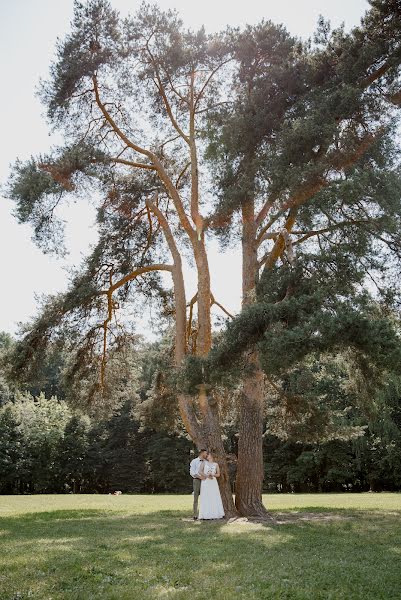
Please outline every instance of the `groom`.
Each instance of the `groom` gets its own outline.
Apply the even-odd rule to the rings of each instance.
[[[193,491],[194,495],[193,504],[193,519],[196,520],[198,519],[198,501],[200,493],[201,485],[201,480],[206,478],[206,476],[200,474],[199,470],[202,463],[206,458],[207,454],[207,449],[201,449],[198,454],[198,457],[192,460],[190,464],[190,474],[193,479]]]

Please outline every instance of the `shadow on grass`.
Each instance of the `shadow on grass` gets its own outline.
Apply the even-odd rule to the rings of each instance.
[[[26,598],[86,600],[93,598],[134,600],[138,598],[221,599],[235,598],[250,599],[374,599],[401,598],[401,511],[330,510],[316,506],[308,510],[271,511],[277,523],[237,521],[231,522],[190,522],[186,512],[168,510],[139,515],[101,510],[67,510],[25,514],[0,519],[0,541],[2,550],[0,580],[0,599],[5,600],[22,600]]]

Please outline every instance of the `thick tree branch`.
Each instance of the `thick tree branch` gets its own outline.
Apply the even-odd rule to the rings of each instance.
[[[267,233],[272,224],[290,208],[294,208],[304,203],[313,196],[325,186],[329,183],[321,177],[316,177],[314,180],[300,187],[298,191],[289,198],[280,209],[269,221],[263,228],[257,236],[256,243],[258,246],[266,239],[270,239]]]
[[[268,239],[272,239],[271,234],[267,232],[273,224],[282,216],[282,212],[280,211],[271,217],[271,218],[260,231],[256,238],[256,245],[259,246],[264,240]]]
[[[150,49],[148,44],[146,44],[147,51],[150,57],[155,73],[157,82],[155,84],[157,88],[165,106],[168,115],[173,126],[176,130],[178,134],[182,137],[187,144],[189,144],[189,137],[184,133],[173,114],[172,109],[165,90],[163,83],[161,79],[158,65]]]
[[[373,83],[386,73],[386,72],[390,67],[391,66],[389,62],[388,61],[384,63],[381,66],[376,69],[368,76],[364,79],[363,79],[361,83],[362,87],[367,87]]]
[[[108,325],[112,318],[113,308],[112,296],[113,292],[111,288],[107,291],[107,316],[102,325],[103,331],[103,349],[101,363],[101,371],[100,375],[101,383],[102,388],[104,388],[105,378],[105,374],[107,358],[107,339]],[[109,274],[110,286],[112,285],[113,270],[111,270]]]
[[[391,59],[396,56],[395,52],[390,56],[389,56],[385,62],[379,67],[375,69],[372,73],[362,80],[361,85],[365,88],[372,84],[385,74],[393,65]]]
[[[92,80],[93,80],[95,96],[96,102],[103,115],[106,120],[111,126],[113,130],[127,146],[131,148],[137,152],[146,156],[153,162],[154,162],[155,155],[150,151],[136,144],[129,139],[122,131],[118,126],[105,107],[100,98],[97,80],[97,76],[93,75]]]
[[[349,152],[344,152],[340,150],[328,156],[331,165],[336,171],[341,171],[354,165],[363,155],[380,137],[385,131],[385,126],[380,126],[373,132],[368,133],[360,140],[355,149]]]
[[[386,96],[387,99],[393,104],[397,106],[401,106],[401,90],[399,90],[399,91],[392,94]]]
[[[175,265],[176,264],[182,265],[181,256],[177,246],[172,232],[169,224],[165,216],[152,200],[148,198],[145,203],[157,218],[162,228]]]
[[[304,236],[293,242],[293,245],[297,245],[310,238],[311,237],[338,229],[344,228],[348,225],[353,225],[368,224],[372,222],[369,220],[349,220],[340,222],[319,230],[311,230],[307,232],[295,231],[294,229],[291,233],[294,235],[304,234]]]
[[[211,306],[215,304],[216,305],[228,316],[233,319],[235,317],[225,309],[223,305],[216,301],[212,293],[211,296]]]
[[[190,308],[189,313],[187,329],[187,341],[189,341],[191,334],[192,327],[193,313],[193,309],[194,305],[196,302],[198,297],[198,293],[196,293],[193,297],[190,302],[187,306]]]
[[[120,129],[106,109],[100,98],[99,93],[96,76],[93,76],[93,79],[96,101],[106,120],[112,127],[115,132],[126,145],[137,152],[146,156],[149,158],[155,167],[161,180],[164,184],[175,205],[181,223],[191,239],[193,239],[194,231],[184,210],[181,199],[177,190],[158,157],[152,152],[132,142]]]
[[[146,203],[149,208],[156,216],[162,228],[168,245],[173,258],[174,266],[172,273],[174,285],[174,291],[176,302],[176,338],[175,353],[177,366],[180,365],[186,353],[186,312],[185,289],[182,267],[182,259],[170,227],[168,222],[165,216],[156,205],[150,199],[146,199]],[[189,236],[193,242],[193,229],[189,225]]]
[[[126,159],[121,159],[117,157],[113,157],[109,159],[112,162],[129,166],[136,168],[138,168],[150,170],[157,170],[157,169],[154,165],[150,165],[133,161],[125,160]]]
[[[141,275],[145,273],[154,271],[158,270],[169,271],[171,272],[173,269],[173,265],[166,264],[160,263],[162,264],[156,264],[139,267],[135,268],[132,272],[128,274],[116,282],[110,285],[110,288],[107,290],[103,290],[99,293],[102,295],[106,295],[110,292],[112,293],[117,289]]]
[[[199,212],[199,186],[198,163],[196,143],[195,134],[195,109],[196,103],[194,99],[194,95],[195,75],[193,70],[191,74],[190,95],[190,105],[189,124],[190,130],[189,139],[190,151],[191,173],[191,216],[196,228],[199,241],[201,238],[203,227],[203,219]]]
[[[268,198],[261,209],[256,217],[255,221],[257,226],[260,226],[277,199],[277,194],[273,194],[272,196]]]
[[[328,157],[331,168],[337,171],[341,171],[350,167],[357,162],[368,149],[384,132],[384,127],[379,127],[375,132],[366,134],[359,142],[359,144],[350,152],[344,152],[340,150],[333,153]],[[298,191],[287,200],[280,209],[274,219],[275,220],[290,208],[290,215],[292,210],[302,205],[324,188],[331,184],[330,180],[321,175],[317,175],[310,181],[301,186]],[[282,236],[277,238],[272,250],[265,263],[267,268],[271,268],[284,249],[285,245]],[[265,239],[265,234],[268,228],[274,222],[272,218],[268,225],[263,228],[257,239],[257,244],[260,244]],[[288,220],[285,227],[289,233],[294,225],[295,218],[289,230],[287,226]]]
[[[265,264],[265,268],[271,269],[274,265],[276,261],[282,254],[286,246],[286,241],[283,235],[279,235],[276,240],[271,251],[268,255]],[[289,233],[290,233],[295,222],[296,218],[297,210],[298,210],[296,205],[290,209],[288,216],[284,225],[284,229]],[[262,266],[262,262],[261,264],[258,266]]]

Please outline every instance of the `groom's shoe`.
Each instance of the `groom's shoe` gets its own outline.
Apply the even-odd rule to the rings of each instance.
[[[193,516],[193,520],[198,520],[198,517],[197,516]]]

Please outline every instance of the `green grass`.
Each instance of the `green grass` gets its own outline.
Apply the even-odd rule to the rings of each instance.
[[[293,600],[352,599],[376,600],[401,598],[401,494],[369,494],[268,495],[264,501],[279,522],[275,525],[239,521],[232,523],[197,523],[190,520],[191,496],[134,496],[82,495],[0,496],[0,600],[50,599],[87,600],[93,599],[116,600],[152,599],[229,600],[289,599]]]

